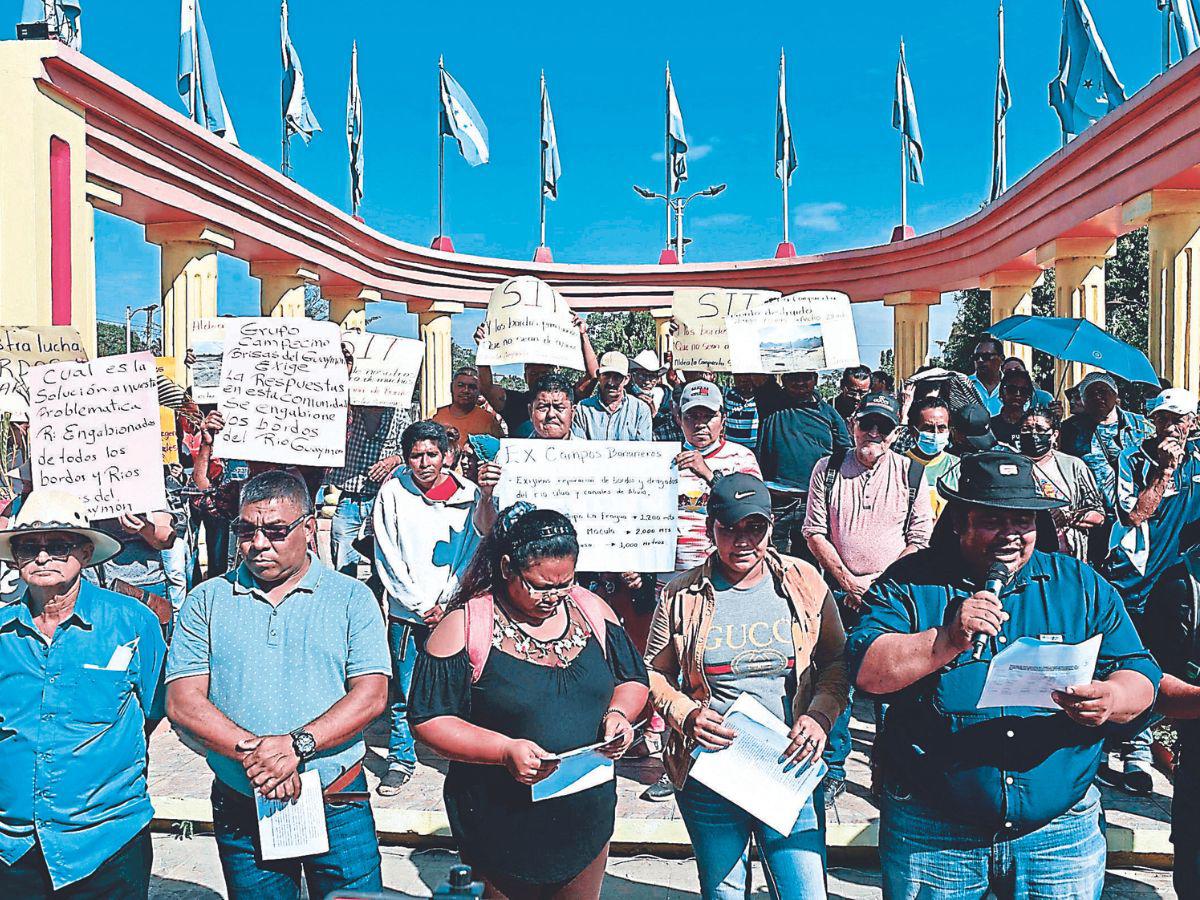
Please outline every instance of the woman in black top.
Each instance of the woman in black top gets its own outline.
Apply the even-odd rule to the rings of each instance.
[[[574,528],[563,514],[520,503],[504,511],[468,570],[444,620],[435,628],[415,666],[408,714],[417,738],[452,761],[444,790],[448,818],[463,858],[487,884],[487,897],[592,900],[599,897],[615,816],[615,783],[610,781],[570,795],[533,803],[530,786],[551,774],[559,764],[553,755],[607,739],[605,754],[618,759],[633,740],[631,720],[646,706],[648,678],[640,656],[604,601],[574,584],[578,544]]]

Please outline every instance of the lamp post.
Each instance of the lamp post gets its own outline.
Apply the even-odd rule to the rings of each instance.
[[[682,262],[684,253],[683,220],[684,208],[694,199],[698,197],[714,197],[726,190],[727,184],[721,183],[693,193],[685,197],[669,197],[637,185],[633,185],[633,190],[640,196],[646,199],[663,199],[668,205],[668,209],[674,212],[675,220],[675,234],[674,238],[675,250],[675,262]],[[659,262],[665,262],[661,257]]]

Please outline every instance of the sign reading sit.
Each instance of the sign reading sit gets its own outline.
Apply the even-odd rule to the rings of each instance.
[[[352,348],[354,361],[349,384],[349,398],[352,405],[406,408],[411,404],[416,381],[424,358],[424,345],[422,341],[384,335],[350,331],[342,334],[342,341]]]
[[[36,366],[65,361],[86,361],[87,357],[78,330],[69,326],[31,326],[27,327],[0,327],[0,415],[10,413],[15,421],[28,421],[29,404],[26,377],[30,369]]]
[[[671,341],[673,367],[681,371],[732,372],[729,342],[726,330],[726,317],[758,307],[779,298],[778,292],[714,288],[681,288],[674,291],[672,299],[672,318],[677,327]]]
[[[572,311],[564,299],[545,282],[531,276],[519,276],[501,283],[491,293],[476,360],[478,365],[500,365],[531,362],[582,370],[584,366],[580,331],[573,323]]]

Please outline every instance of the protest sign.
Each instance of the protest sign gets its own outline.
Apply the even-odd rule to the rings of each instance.
[[[163,463],[167,465],[179,465],[180,459],[175,413],[170,409],[160,406],[159,410],[162,458]]]
[[[349,344],[353,351],[354,361],[349,384],[349,400],[352,405],[377,406],[404,409],[411,404],[415,385],[424,357],[424,342],[416,340],[352,331],[343,333],[342,341]]]
[[[222,355],[224,350],[225,330],[229,323],[239,321],[234,319],[195,319],[190,322],[189,346],[195,358],[191,367],[192,397],[197,404],[215,404],[219,401]]]
[[[26,583],[19,577],[19,573],[15,566],[0,560],[0,607],[17,602],[22,599],[27,589]]]
[[[681,288],[675,290],[672,299],[672,318],[677,327],[671,339],[672,366],[679,371],[730,372],[731,368],[729,343],[725,323],[726,316],[746,311],[779,298],[778,292],[714,288]]]
[[[848,295],[829,291],[805,291],[783,297],[766,305],[729,316],[726,321],[731,352],[732,371],[739,373],[783,373],[845,368],[859,365],[858,345]]]
[[[573,322],[570,307],[549,285],[531,276],[518,276],[502,283],[494,289],[490,297],[476,360],[479,365],[501,365],[517,363],[539,363],[582,370],[584,366],[580,334]]]
[[[263,461],[284,464],[340,467],[344,463],[349,377],[341,349],[341,332],[335,323],[297,318],[246,318],[229,321],[225,334],[219,405],[226,426],[216,435],[214,454],[220,458]]]
[[[569,441],[504,439],[498,458],[503,470],[497,491],[501,509],[521,499],[569,515],[579,535],[580,555],[576,566],[581,571],[672,572],[675,560],[678,472],[673,459],[681,451],[678,443],[622,441]]]
[[[31,457],[34,488],[56,488],[78,495],[92,520],[166,509],[155,366],[151,353],[142,353],[105,357],[86,363],[66,362],[36,367],[29,372]]]
[[[27,327],[0,327],[0,415],[10,413],[14,421],[28,421],[29,404],[26,377],[30,369],[36,366],[65,361],[86,361],[87,357],[78,330],[69,326],[31,326]]]

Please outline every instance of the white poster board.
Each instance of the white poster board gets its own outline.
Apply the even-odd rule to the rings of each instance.
[[[18,326],[14,327],[0,327],[0,415],[10,413],[14,421],[28,421],[29,404],[26,377],[30,369],[36,366],[66,361],[84,361],[88,358],[78,331],[70,326]]]
[[[297,318],[262,318],[229,319],[226,330],[218,407],[226,423],[214,441],[214,453],[218,458],[273,462],[286,465],[342,466],[345,454],[349,375],[341,349],[341,331],[335,323]]]
[[[226,318],[222,319],[195,319],[190,322],[189,346],[195,358],[191,367],[192,397],[197,404],[215,404],[219,401],[222,360],[227,323],[239,321],[235,319]]]
[[[571,308],[549,285],[531,276],[517,276],[497,286],[491,294],[476,359],[478,365],[502,365],[520,363],[540,363],[580,370],[584,369],[581,338],[578,328],[573,324]]]
[[[730,316],[726,320],[734,372],[771,374],[846,368],[859,365],[858,345],[848,295],[827,291],[804,291],[781,298],[769,304]]]
[[[629,572],[671,572],[675,562],[678,497],[678,471],[673,461],[681,449],[678,443],[658,442],[503,439],[498,457],[502,472],[497,492],[501,509],[521,499],[569,515],[580,537],[578,571]]]
[[[730,350],[725,323],[726,316],[758,307],[779,298],[778,292],[716,288],[679,288],[674,291],[672,299],[672,318],[677,327],[671,338],[672,366],[679,371],[731,372]]]
[[[150,352],[104,357],[88,363],[66,362],[36,367],[29,372],[31,461],[34,488],[62,489],[80,497],[91,520],[107,519],[126,513],[137,515],[168,508],[165,494],[155,358]]]
[[[354,405],[375,406],[403,409],[410,406],[416,382],[424,357],[424,345],[422,341],[384,335],[351,331],[343,333],[341,340],[351,346],[354,359],[349,385],[349,402]]]

